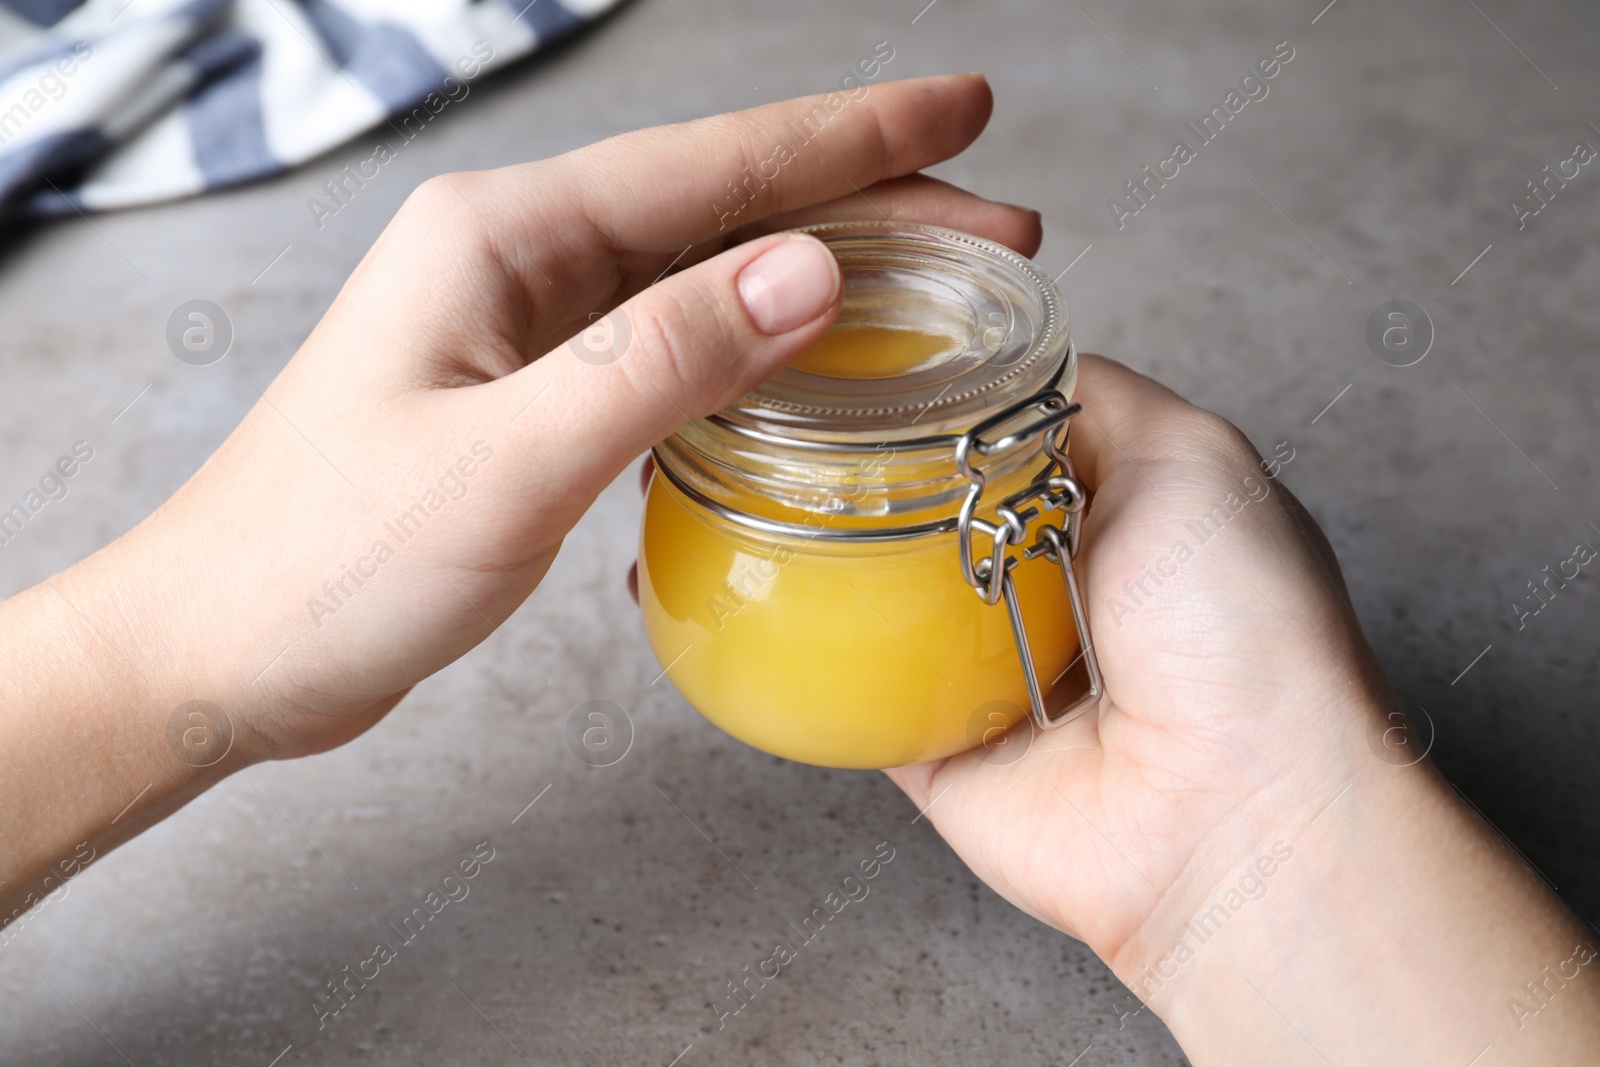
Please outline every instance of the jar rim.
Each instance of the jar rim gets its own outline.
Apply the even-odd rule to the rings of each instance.
[[[790,231],[817,237],[833,251],[843,275],[844,297],[837,327],[847,322],[941,328],[951,333],[949,346],[934,360],[905,374],[866,378],[836,378],[788,366],[705,422],[741,437],[800,449],[873,448],[884,442],[912,451],[943,447],[989,413],[1060,382],[1071,358],[1068,316],[1056,285],[1034,262],[997,242],[943,227],[879,220],[823,223]],[[908,323],[892,322],[898,315],[912,320]]]
[[[958,443],[998,413],[1051,396],[1069,404],[1075,384],[1076,362],[1063,303],[1051,279],[1025,256],[985,239],[936,226],[876,221],[827,223],[798,229],[827,243],[840,262],[845,289],[839,324],[913,330],[935,343],[949,335],[953,345],[905,374],[852,374],[853,366],[836,362],[815,373],[790,367],[715,415],[692,421],[656,447],[657,465],[692,501],[708,502],[756,519],[750,526],[772,532],[807,515],[827,514],[830,528],[880,528],[921,536],[949,531],[973,478],[958,468]],[[1046,459],[1044,442],[1033,440],[1018,447],[981,452],[985,476],[1003,484],[1031,480]]]

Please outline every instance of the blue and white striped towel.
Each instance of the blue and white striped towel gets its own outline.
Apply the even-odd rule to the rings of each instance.
[[[425,122],[466,92],[466,83],[584,25],[620,0],[171,0],[0,0],[0,220],[110,209],[170,199],[267,177],[311,159],[386,120]]]

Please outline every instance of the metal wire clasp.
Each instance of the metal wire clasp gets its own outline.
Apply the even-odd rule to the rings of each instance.
[[[1079,549],[1086,490],[1076,478],[1066,451],[1070,419],[1082,409],[1058,390],[1049,390],[1003,410],[959,437],[954,451],[958,468],[971,484],[958,516],[958,542],[962,575],[988,606],[1005,601],[1028,691],[1033,720],[1042,730],[1060,726],[1096,705],[1103,688],[1083,603],[1072,562]],[[1021,561],[1045,556],[1060,566],[1078,635],[1081,653],[1048,687],[1041,685],[1011,571]],[[1030,486],[999,501],[995,523],[975,516],[987,481],[976,461],[1023,446],[1042,436],[1050,464]],[[1052,522],[1038,522],[1046,510],[1063,514],[1065,528]],[[1010,430],[992,441],[989,435],[1011,426]],[[1064,686],[1063,682],[1076,674],[1082,681]],[[975,545],[987,550],[987,555],[975,555]],[[1034,536],[1033,544],[1026,544],[1031,528]]]

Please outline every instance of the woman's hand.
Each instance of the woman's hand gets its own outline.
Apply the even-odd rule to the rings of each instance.
[[[962,226],[1026,247],[1037,243],[1037,217],[917,176],[915,171],[960,152],[984,127],[992,101],[982,78],[957,77],[882,85],[849,102],[737,216],[738,230],[727,227],[728,183],[778,143],[798,144],[819,97],[619,137],[549,161],[430,180],[411,197],[356,270],[321,323],[246,420],[192,480],[116,550],[139,558],[151,604],[185,603],[185,612],[146,612],[137,629],[139,646],[169,658],[196,698],[227,693],[261,755],[291,756],[342,742],[368,726],[408,688],[486,638],[535,588],[574,522],[629,461],[690,418],[717,410],[769,375],[826,330],[839,304],[839,271],[822,244],[808,238],[762,234],[808,222],[877,212]],[[285,647],[289,648],[246,698],[236,694]],[[198,649],[204,676],[180,658]]]
[[[1109,359],[1083,356],[1077,397],[1086,409],[1072,423],[1071,454],[1092,499],[1077,565],[1107,692],[1095,713],[1036,736],[1027,722],[990,746],[954,758],[889,771],[920,807],[938,797],[927,815],[985,879],[1029,914],[1085,940],[1107,959],[1141,958],[1149,948],[1165,948],[1229,869],[1295,832],[1373,756],[1359,741],[1385,696],[1384,684],[1359,631],[1333,555],[1313,522],[1236,428]],[[1171,909],[1176,924],[1153,924],[1162,909]],[[1229,867],[1214,871],[1209,856]]]
[[[820,241],[773,232],[817,221],[882,216],[956,226],[1033,253],[1039,239],[1038,213],[988,201],[916,173],[965,149],[986,125],[992,98],[982,77],[963,75],[892,83],[629,134],[553,159],[494,171],[444,175],[419,187],[368,253],[313,333],[230,438],[170,500],[131,532],[87,561],[0,606],[0,676],[18,683],[0,694],[0,737],[15,765],[32,769],[0,782],[6,853],[18,858],[0,884],[36,875],[82,839],[114,843],[230,770],[256,760],[319,752],[364,732],[416,684],[486,638],[535,588],[577,518],[630,460],[688,420],[719,409],[772,373],[827,329],[839,306],[839,268]],[[80,784],[72,804],[58,804],[60,780]],[[53,743],[71,737],[90,755]]]
[[[1489,1044],[1506,1052],[1490,1063],[1566,1063],[1600,1036],[1600,980],[1589,974],[1534,1025],[1508,1008],[1508,998],[1529,1002],[1522,983],[1575,958],[1575,945],[1595,942],[1530,869],[1456,799],[1421,758],[1359,628],[1332,551],[1306,510],[1275,479],[1294,457],[1294,441],[1282,442],[1265,462],[1234,427],[1115,362],[1083,357],[1070,452],[1091,497],[1078,565],[1106,691],[1097,712],[1035,737],[1026,723],[989,748],[888,772],[978,876],[1028,914],[1086,941],[1142,1000],[1163,1016],[1195,1065],[1435,1063],[1464,1067]],[[1142,1009],[1131,997],[1117,1009],[1126,1017]]]

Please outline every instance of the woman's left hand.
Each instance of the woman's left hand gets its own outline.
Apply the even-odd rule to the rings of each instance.
[[[293,755],[337,744],[372,725],[407,689],[486,638],[535,588],[574,522],[629,461],[683,423],[727,405],[818,338],[837,312],[840,276],[829,252],[815,239],[770,233],[809,222],[884,214],[973,230],[1032,253],[1039,239],[1038,215],[981,199],[915,172],[959,152],[981,132],[992,102],[982,78],[961,76],[882,84],[841,105],[812,142],[799,145],[808,116],[828,109],[823,97],[792,101],[707,120],[631,133],[549,161],[431,179],[412,196],[357,269],[321,323],[235,434],[178,494],[113,551],[138,557],[146,604],[186,606],[143,613],[139,642],[181,695],[212,699],[244,719],[255,755]],[[728,191],[780,144],[798,145],[789,161],[743,202]],[[286,645],[289,650],[255,688],[243,688]]]
[[[0,879],[48,867],[51,851],[85,840],[114,842],[239,766],[324,750],[366,731],[415,684],[481,642],[535,589],[574,522],[629,461],[687,421],[726,406],[824,333],[839,308],[839,267],[818,240],[775,232],[818,221],[878,216],[937,223],[985,235],[1031,255],[1040,237],[1038,213],[988,201],[917,173],[964,150],[984,128],[993,100],[982,76],[961,75],[889,83],[632,133],[547,161],[430,179],[411,196],[357,268],[308,340],[220,449],[152,516],[98,554],[0,606],[0,676],[16,683],[0,694],[0,740],[21,772],[0,783],[0,809],[17,862]],[[219,709],[233,730],[225,760],[193,759],[169,746],[169,729],[191,700]],[[205,714],[175,736],[208,740]],[[63,780],[79,786],[73,805],[55,804]],[[113,832],[107,829],[136,792],[140,798]]]

